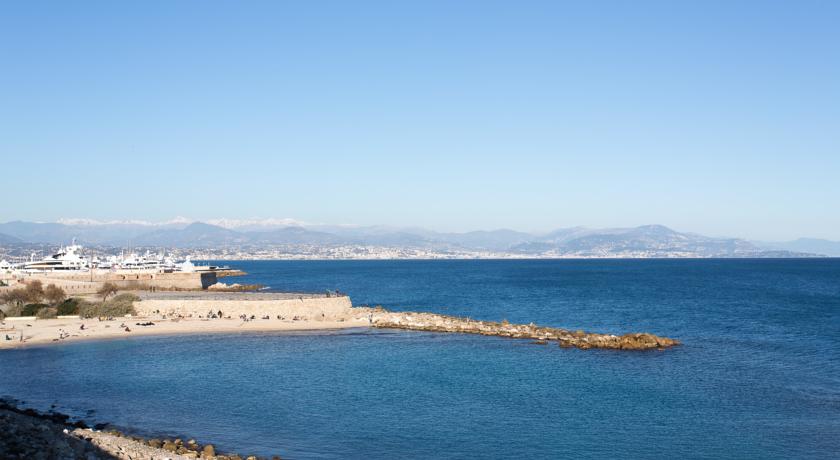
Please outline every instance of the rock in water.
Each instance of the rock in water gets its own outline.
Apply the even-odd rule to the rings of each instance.
[[[204,458],[211,458],[215,456],[215,450],[213,445],[211,444],[206,444],[202,450],[201,457]]]

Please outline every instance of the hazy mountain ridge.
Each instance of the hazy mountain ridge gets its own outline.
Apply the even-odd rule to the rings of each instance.
[[[18,238],[24,242],[54,244],[65,244],[74,239],[83,244],[98,244],[120,246],[127,246],[132,244],[134,240],[142,236],[168,229],[182,229],[190,224],[185,223],[171,224],[149,225],[142,223],[106,223],[94,224],[89,222],[68,224],[13,221],[0,224],[0,233]]]
[[[762,248],[770,250],[778,250],[819,254],[832,257],[840,257],[840,241],[834,241],[816,238],[800,238],[795,240],[786,242],[755,242],[754,244]]]
[[[544,234],[534,234],[505,229],[459,233],[442,233],[420,228],[400,228],[384,226],[363,227],[316,225],[287,225],[292,219],[273,220],[267,223],[256,221],[227,221],[228,227],[199,222],[190,222],[180,218],[170,222],[155,224],[139,221],[97,223],[93,221],[74,220],[69,223],[38,223],[17,221],[0,224],[0,243],[9,245],[22,243],[65,244],[74,238],[84,245],[93,245],[188,248],[300,246],[323,247],[350,246],[371,246],[482,253],[501,253],[526,257],[775,257],[810,256],[824,253],[804,249],[817,246],[800,242],[801,249],[756,244],[738,238],[714,238],[696,234],[678,232],[661,225],[647,225],[630,228],[597,229],[582,227],[560,229]]]
[[[0,244],[17,244],[23,242],[20,239],[12,236],[0,233]]]
[[[140,235],[134,239],[133,244],[139,246],[176,247],[210,247],[215,246],[243,244],[250,243],[247,235],[235,231],[204,223],[196,222],[190,224],[183,228],[172,228],[157,230]]]
[[[761,249],[744,240],[732,238],[713,238],[690,233],[681,233],[660,225],[648,225],[625,229],[592,230],[586,231],[580,228],[573,229],[569,232],[553,232],[551,239],[533,242],[521,250],[526,252],[534,250],[586,257],[608,256],[620,254],[653,257],[684,256],[715,257],[736,257],[763,256]]]

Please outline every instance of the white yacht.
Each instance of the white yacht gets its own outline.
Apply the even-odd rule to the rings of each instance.
[[[25,262],[11,267],[22,271],[35,272],[68,271],[72,270],[85,271],[93,269],[99,270],[120,271],[185,272],[212,271],[226,268],[227,267],[204,266],[195,266],[188,256],[185,261],[180,262],[164,253],[154,254],[147,250],[144,254],[132,253],[117,256],[113,255],[103,259],[95,257],[89,260],[82,253],[82,246],[76,244],[74,239],[73,244],[59,249],[55,254],[40,260],[35,260],[34,253],[29,262]]]
[[[115,257],[110,257],[106,262],[100,262],[99,267],[105,269],[115,268],[125,270],[176,270],[178,265],[172,257],[166,257],[162,251],[160,254],[153,254],[148,250],[142,255],[133,252],[127,256]]]
[[[27,271],[45,271],[68,270],[86,270],[90,268],[88,260],[81,254],[82,246],[76,245],[74,239],[73,244],[65,247],[61,247],[57,253],[43,259],[36,261],[33,254],[32,260],[21,265],[20,269]]]

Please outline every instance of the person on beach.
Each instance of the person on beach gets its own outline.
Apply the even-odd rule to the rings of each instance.
[[[85,329],[85,325],[83,324],[81,324],[80,329],[80,330],[84,330]]]

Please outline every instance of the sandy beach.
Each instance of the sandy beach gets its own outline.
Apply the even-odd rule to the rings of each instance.
[[[349,297],[293,293],[225,293],[201,291],[191,292],[146,292],[138,291],[139,300],[134,303],[135,315],[102,320],[95,318],[84,319],[67,316],[54,319],[16,318],[10,317],[0,323],[0,350],[34,345],[55,344],[97,339],[114,339],[145,335],[173,335],[268,331],[294,331],[351,328],[370,325],[368,308],[353,308]]]
[[[51,319],[3,321],[0,325],[0,349],[49,344],[68,343],[82,340],[127,338],[135,336],[200,334],[242,332],[295,331],[350,328],[368,326],[369,320],[361,312],[357,315],[349,314],[345,317],[327,320],[298,320],[258,319],[244,321],[238,318],[228,319],[162,319],[158,317],[127,317],[106,321],[100,321],[96,319]],[[137,324],[150,322],[154,325],[143,326]],[[120,325],[127,325],[128,331]],[[23,341],[19,338],[23,335]]]

